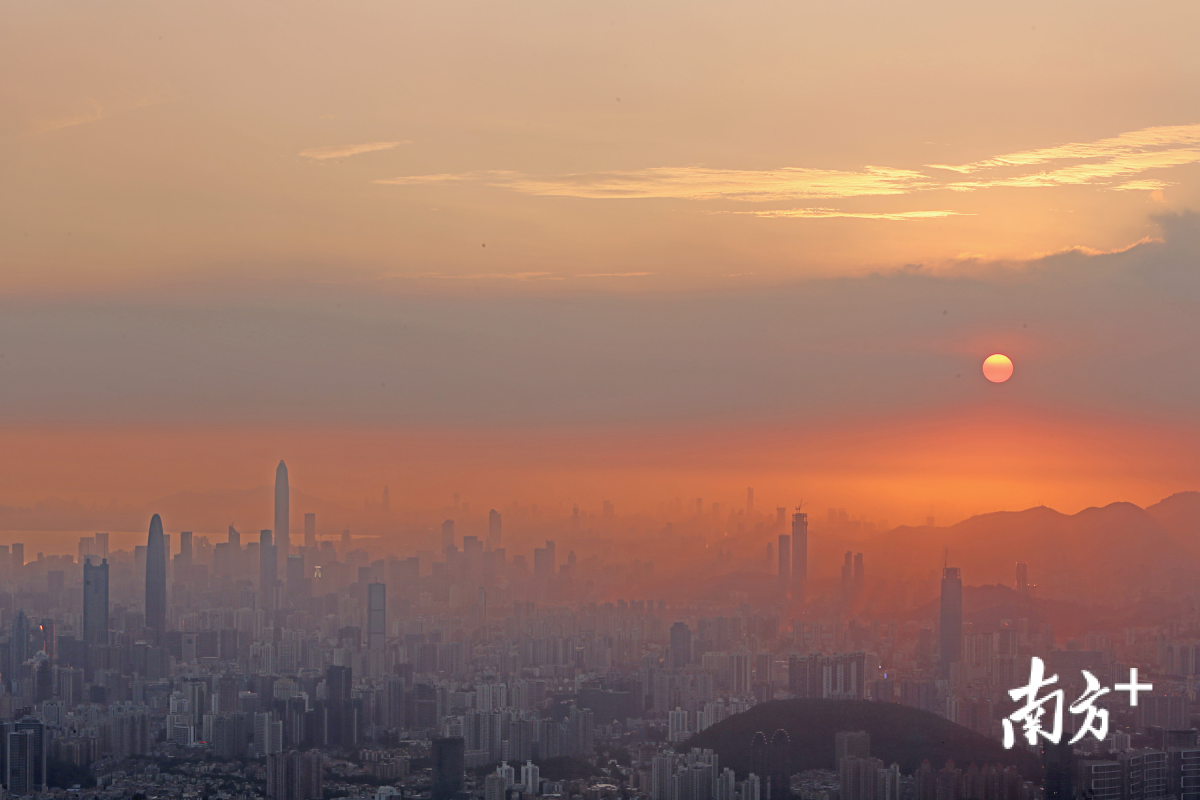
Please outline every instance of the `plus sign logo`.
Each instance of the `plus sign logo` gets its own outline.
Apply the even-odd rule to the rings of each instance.
[[[1003,746],[1010,748],[1014,747],[1016,735],[1014,723],[1021,723],[1023,737],[1030,746],[1038,744],[1039,737],[1058,745],[1063,734],[1063,707],[1066,701],[1063,688],[1050,688],[1058,683],[1058,674],[1046,677],[1044,661],[1035,656],[1031,661],[1030,679],[1027,685],[1008,691],[1012,700],[1024,704],[1002,721],[1004,732]],[[1128,693],[1130,707],[1137,707],[1140,693],[1153,691],[1153,684],[1139,682],[1137,668],[1130,668],[1128,682],[1116,684],[1111,688],[1102,686],[1097,678],[1088,670],[1080,670],[1085,682],[1084,692],[1067,707],[1071,714],[1084,716],[1075,736],[1069,742],[1074,744],[1090,733],[1098,740],[1106,739],[1108,732],[1108,710],[1095,705],[1096,700],[1114,690]]]

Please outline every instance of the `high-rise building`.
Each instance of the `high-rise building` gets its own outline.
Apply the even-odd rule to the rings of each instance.
[[[277,720],[271,711],[255,712],[253,722],[253,742],[259,754],[268,756],[282,752],[282,731],[281,720]]]
[[[323,757],[319,751],[314,750],[304,753],[293,751],[276,753],[267,757],[267,776],[266,796],[272,800],[319,800],[323,795]]]
[[[109,566],[106,559],[98,565],[83,563],[83,639],[87,645],[107,645],[109,626]]]
[[[11,546],[11,573],[14,577],[21,572],[25,563],[24,548],[24,543],[13,543]]]
[[[840,800],[900,800],[900,780],[899,767],[896,763],[887,768],[883,761],[876,758],[854,756],[838,759],[838,768],[840,789],[839,794]]]
[[[386,645],[386,583],[371,583],[367,585],[368,592],[367,624],[368,646],[370,650],[383,650]]]
[[[23,609],[18,609],[13,621],[9,647],[9,664],[5,665],[7,672],[4,676],[9,686],[11,691],[17,680],[17,676],[21,674],[21,665],[31,657],[30,648],[31,624]]]
[[[501,514],[495,509],[489,510],[489,524],[487,542],[488,548],[494,550],[502,547],[502,521]]]
[[[951,673],[951,664],[961,662],[963,635],[962,585],[960,569],[955,567],[944,567],[941,585],[939,644],[939,677],[949,678]]]
[[[1024,593],[1028,593],[1028,566],[1026,562],[1016,562],[1016,588],[1018,592]]]
[[[284,563],[290,552],[290,540],[289,515],[290,499],[288,473],[285,463],[281,460],[277,468],[274,495],[274,544],[277,560]]]
[[[317,545],[316,540],[316,514],[312,512],[307,512],[304,517],[304,544],[305,548],[315,549]]]
[[[331,745],[349,747],[354,745],[357,737],[357,710],[352,700],[352,671],[350,667],[332,665],[326,668],[326,704],[328,740]]]
[[[844,556],[844,560],[841,572],[841,593],[843,603],[849,603],[853,597],[853,552],[847,551]]]
[[[145,593],[145,606],[144,610],[146,627],[154,632],[159,639],[166,630],[167,591],[166,582],[167,556],[165,539],[160,515],[154,514],[150,524],[146,552]]]
[[[870,738],[869,733],[861,731],[838,731],[835,735],[835,763],[839,763],[844,758],[850,757],[859,758],[866,758],[870,756]]]
[[[277,579],[277,566],[278,562],[271,529],[262,529],[260,533],[259,550],[260,570],[259,589],[261,597],[261,604],[263,608],[274,609],[274,596]]]
[[[804,603],[806,598],[808,571],[808,524],[807,515],[797,510],[792,517],[791,547],[792,551],[791,590],[792,598]]]
[[[791,537],[787,534],[779,534],[777,548],[778,566],[778,583],[781,596],[786,597],[791,588],[791,569],[792,565],[791,546]]]
[[[189,565],[193,562],[193,532],[189,531],[182,531],[180,534],[180,542],[179,561],[184,564]]]
[[[680,621],[674,623],[670,630],[671,668],[682,668],[691,663],[692,633],[687,623]]]
[[[525,793],[532,795],[540,794],[540,770],[538,766],[531,761],[527,760],[526,764],[521,767],[521,785]]]
[[[97,532],[94,537],[98,554],[100,555],[102,559],[107,559],[109,555],[109,532]]]
[[[434,738],[431,743],[432,779],[432,800],[449,800],[463,789],[465,766],[465,741],[463,737]]]
[[[8,736],[8,757],[6,764],[8,795],[13,797],[47,791],[47,731],[43,722],[35,717],[25,717],[12,724]]]
[[[305,572],[305,556],[301,554],[292,554],[287,557],[285,578],[286,594],[290,603],[298,604],[310,595],[309,588]]]
[[[235,529],[233,525],[228,525],[227,539],[228,543],[234,551],[241,551],[241,534]]]
[[[441,549],[443,553],[448,548],[455,545],[455,522],[451,519],[447,519],[443,521],[441,528]]]
[[[544,548],[534,548],[534,577],[540,580],[552,579],[556,572],[556,566],[555,543],[548,539]]]
[[[37,758],[38,744],[35,740],[36,734],[31,730],[14,730],[6,732],[5,782],[8,790],[7,794],[13,797],[18,797],[36,794],[44,789],[37,780],[38,763]]]

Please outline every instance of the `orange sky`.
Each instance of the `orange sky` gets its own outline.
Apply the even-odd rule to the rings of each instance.
[[[677,495],[739,502],[750,483],[770,505],[802,497],[900,523],[1045,502],[1066,511],[1125,498],[1141,504],[1199,485],[1193,463],[1200,276],[1200,55],[1196,4],[1045,3],[670,3],[294,3],[281,7],[218,3],[5,4],[0,14],[0,432],[9,462],[0,466],[0,504],[27,505],[50,495],[139,504],[181,490],[262,485],[278,457],[288,458],[297,485],[331,501],[355,505],[388,482],[398,503],[433,509],[455,489],[486,502],[652,506]],[[978,364],[999,350],[1017,363],[1009,384],[986,386]]]
[[[1147,506],[1172,493],[1200,485],[1200,465],[1194,455],[1200,437],[1193,427],[1146,424],[1094,415],[1067,415],[1000,403],[982,403],[949,416],[830,421],[814,430],[766,426],[735,429],[677,425],[650,429],[586,427],[397,430],[373,428],[169,427],[8,427],[2,431],[9,456],[0,475],[9,503],[30,505],[47,494],[83,502],[153,507],[152,501],[181,490],[238,489],[271,484],[273,458],[286,457],[294,490],[355,511],[367,496],[377,502],[386,483],[394,506],[433,519],[457,491],[477,509],[536,503],[551,514],[566,513],[574,502],[586,512],[598,513],[603,500],[615,500],[621,512],[648,513],[677,498],[690,508],[697,496],[731,509],[744,507],[746,485],[755,487],[757,509],[763,513],[804,500],[818,517],[829,507],[846,507],[854,516],[897,524],[922,524],[930,513],[946,525],[976,513],[1021,509],[1044,503],[1067,513],[1120,500]]]

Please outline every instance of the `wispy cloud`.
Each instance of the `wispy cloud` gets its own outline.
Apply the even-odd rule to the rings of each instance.
[[[320,147],[308,149],[300,152],[299,156],[317,160],[323,160],[345,158],[366,153],[392,149],[402,144],[412,143],[407,140],[383,141],[357,144]]]
[[[419,273],[411,275],[402,275],[397,277],[425,278],[455,280],[488,280],[493,279],[523,281],[550,280],[563,280],[562,276],[557,276],[549,272],[490,273],[471,273],[467,274],[435,273]]]
[[[1190,151],[1200,153],[1200,124],[1187,125],[1151,127],[1092,142],[1070,143],[998,156],[962,165],[931,164],[930,167],[967,173],[995,167],[1029,166],[1063,160],[1112,159],[1122,156],[1182,147]]]
[[[156,105],[173,100],[176,96],[170,86],[164,85],[147,87],[141,91],[130,91],[118,92],[102,98],[84,98],[71,112],[49,116],[34,116],[27,121],[27,130],[30,135],[36,136],[50,133],[60,130],[96,122],[127,112]]]
[[[905,194],[937,184],[918,171],[869,166],[860,171],[847,171],[798,168],[783,168],[772,170],[738,170],[697,167],[663,167],[638,170],[572,174],[552,177],[537,177],[502,171],[406,176],[376,181],[383,184],[410,185],[471,181],[509,189],[526,195],[605,199],[661,199],[771,201],[807,198],[838,198]]]
[[[866,165],[857,171],[787,167],[765,170],[720,169],[701,166],[667,167],[544,176],[497,170],[402,176],[376,180],[381,184],[416,186],[471,183],[536,196],[603,200],[622,199],[663,199],[757,203],[913,195],[934,190],[969,192],[998,187],[1035,188],[1089,185],[1106,190],[1156,192],[1172,184],[1165,180],[1137,177],[1152,170],[1167,170],[1200,162],[1200,124],[1149,128],[1091,142],[1078,142],[1002,155],[961,165],[932,164],[921,170]],[[853,211],[822,207],[717,212],[749,214],[767,218],[848,218],[904,221],[968,215],[955,210]],[[957,172],[957,179],[947,180],[944,171]]]
[[[1136,180],[1127,182],[1123,184],[1111,187],[1115,191],[1160,191],[1173,183],[1150,179]]]
[[[893,212],[856,212],[842,211],[831,208],[797,208],[795,209],[782,209],[747,211],[738,211],[733,213],[772,218],[845,218],[891,220],[912,220],[942,218],[951,216],[968,215],[961,212],[946,210],[936,210]]]

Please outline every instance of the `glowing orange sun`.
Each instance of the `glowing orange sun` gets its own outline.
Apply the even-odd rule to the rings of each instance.
[[[982,370],[985,377],[991,382],[998,383],[1007,381],[1011,377],[1014,368],[1011,360],[1005,355],[996,353],[987,357],[983,363]]]

